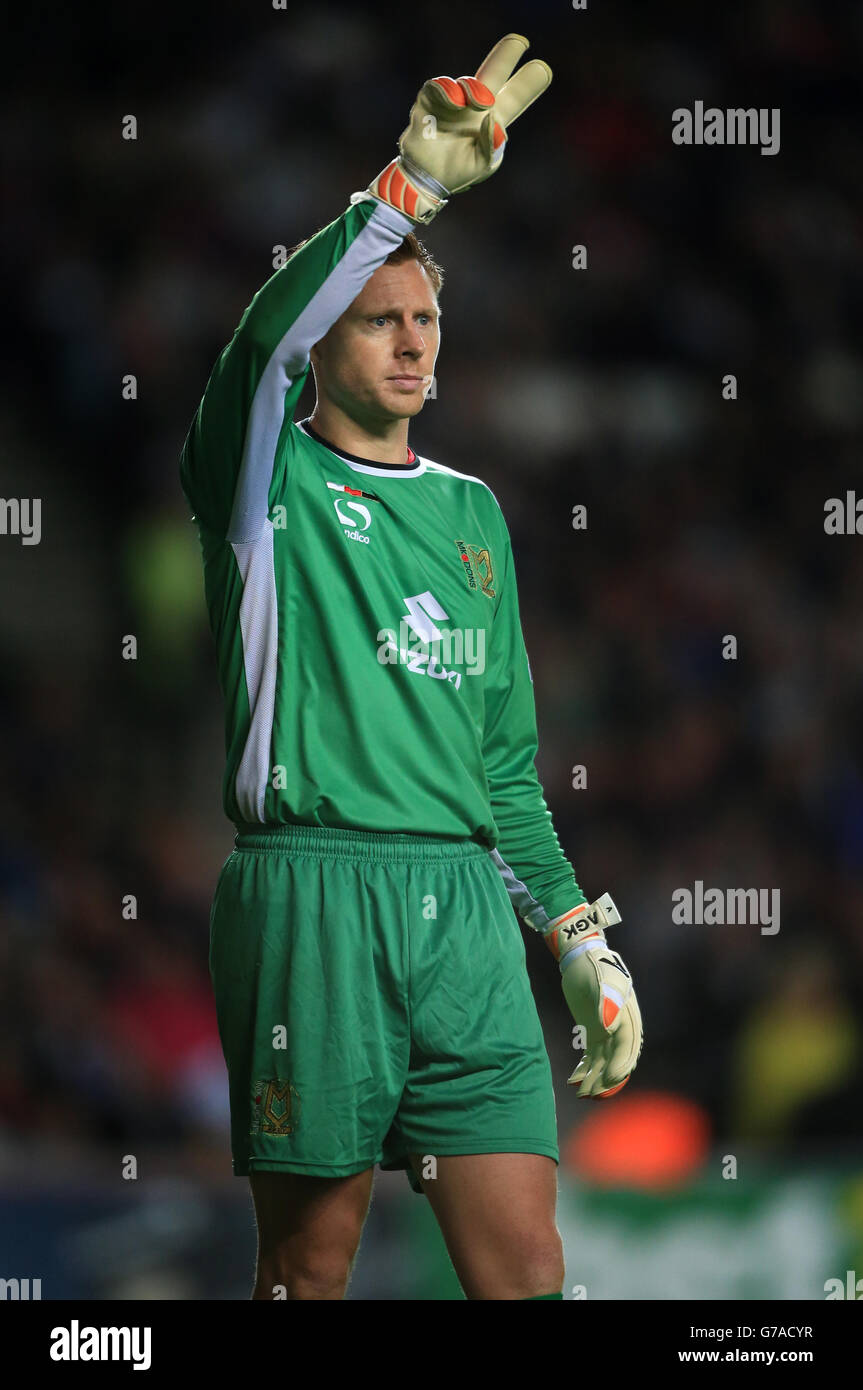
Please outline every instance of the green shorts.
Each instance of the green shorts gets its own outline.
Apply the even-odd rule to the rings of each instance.
[[[263,1169],[332,1177],[349,1176],[373,1166],[405,1170],[415,1192],[422,1192],[408,1156],[504,1152],[535,1152],[559,1161],[555,1103],[550,1065],[529,978],[521,929],[490,851],[472,841],[305,826],[261,827],[251,834],[241,830],[219,877],[210,920],[210,963],[221,1041],[229,1075],[233,1172],[238,1177]]]

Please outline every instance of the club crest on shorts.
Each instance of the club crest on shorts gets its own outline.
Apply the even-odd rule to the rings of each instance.
[[[491,587],[493,576],[493,566],[488,548],[469,545],[462,540],[456,540],[455,543],[458,548],[467,584],[472,591],[477,591],[478,581],[483,593],[493,599],[496,591]]]
[[[298,1092],[289,1080],[258,1080],[253,1084],[251,1134],[265,1134],[278,1137],[292,1135],[297,1129],[300,1105]]]

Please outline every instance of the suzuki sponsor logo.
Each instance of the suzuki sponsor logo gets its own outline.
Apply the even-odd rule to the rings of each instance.
[[[463,674],[459,667],[465,667],[468,675],[482,674],[485,669],[486,628],[439,627],[437,623],[444,622],[449,616],[429,590],[424,593],[404,598],[406,613],[400,618],[398,637],[394,629],[385,628],[378,631],[378,661],[382,664],[405,664],[410,673],[426,675],[434,679],[449,681],[459,690]],[[411,632],[417,640],[411,645]]]

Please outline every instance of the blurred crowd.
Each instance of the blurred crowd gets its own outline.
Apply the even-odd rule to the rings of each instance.
[[[610,890],[624,917],[612,940],[632,969],[645,1022],[645,1052],[633,1083],[695,1101],[716,1145],[753,1144],[780,1156],[851,1150],[863,1140],[863,539],[824,534],[824,501],[858,485],[863,422],[859,325],[863,301],[859,94],[863,15],[859,6],[759,3],[710,16],[625,2],[611,14],[547,4],[452,9],[458,24],[329,4],[253,14],[225,4],[152,18],[148,42],[139,42],[127,13],[96,6],[85,27],[61,7],[39,39],[40,69],[10,77],[1,125],[6,214],[2,230],[6,355],[0,393],[4,496],[42,497],[41,544],[0,536],[0,1160],[166,1145],[229,1173],[227,1090],[207,969],[209,903],[234,832],[221,813],[222,715],[195,534],[178,484],[178,453],[212,365],[282,246],[291,246],[337,216],[389,159],[421,81],[474,66],[507,29],[525,32],[556,73],[550,92],[516,124],[501,172],[449,206],[422,238],[446,272],[436,394],[410,429],[416,451],[489,482],[509,520],[537,706],[540,776],[562,845],[590,899]],[[673,145],[670,113],[693,103],[781,108],[781,151]],[[674,924],[672,893],[699,880],[707,887],[780,889],[782,926]],[[585,1116],[561,1102],[573,1027],[546,949],[526,931],[527,960],[559,1090],[561,1138]],[[20,16],[23,35],[37,45],[37,16]],[[587,528],[572,529],[577,504],[587,507]],[[586,246],[587,268],[571,267],[576,245]],[[298,416],[315,405],[308,383]],[[121,138],[131,113],[138,138]]]

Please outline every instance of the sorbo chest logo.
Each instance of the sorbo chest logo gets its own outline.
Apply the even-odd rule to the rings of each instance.
[[[438,627],[437,623],[446,620],[449,615],[430,591],[420,594],[403,598],[407,612],[400,619],[398,637],[394,629],[384,628],[377,633],[378,648],[377,657],[380,664],[404,664],[409,672],[452,683],[456,689],[460,689],[463,666],[467,675],[480,675],[485,671],[486,628]],[[418,640],[411,647],[411,631]]]

